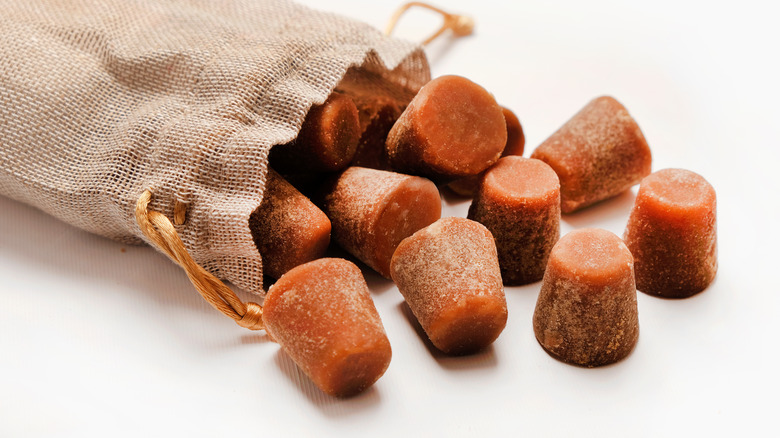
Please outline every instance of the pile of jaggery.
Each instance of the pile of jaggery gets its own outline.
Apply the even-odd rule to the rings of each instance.
[[[532,322],[537,341],[551,355],[568,363],[591,368],[617,362],[631,353],[639,336],[636,291],[667,298],[686,298],[708,287],[717,270],[715,192],[706,179],[684,169],[666,169],[651,173],[651,151],[638,125],[621,104],[611,97],[596,97],[525,158],[523,129],[517,117],[481,86],[460,76],[441,76],[424,85],[405,105],[365,88],[338,88],[326,102],[311,109],[295,141],[272,148],[263,202],[248,222],[263,261],[266,275],[276,280],[269,289],[262,308],[266,330],[319,388],[332,395],[346,396],[363,391],[386,372],[392,350],[362,273],[352,261],[339,258],[323,258],[331,241],[384,277],[392,279],[432,344],[446,354],[470,354],[494,342],[507,324],[507,308],[504,287],[543,281]],[[629,190],[635,184],[641,184],[623,238],[602,229],[578,229],[560,238],[560,215],[578,211]],[[441,217],[441,189],[473,198],[467,218]]]

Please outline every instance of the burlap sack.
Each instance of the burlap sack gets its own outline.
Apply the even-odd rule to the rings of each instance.
[[[349,70],[351,79],[416,90],[430,78],[424,54],[414,45],[385,37],[369,26],[331,14],[313,11],[285,0],[0,0],[0,193],[36,207],[82,229],[126,243],[140,243],[146,240],[133,214],[139,196],[149,188],[153,193],[151,208],[173,218],[175,205],[186,206],[186,223],[175,226],[193,260],[217,276],[255,293],[262,292],[262,263],[249,231],[248,218],[262,200],[269,148],[294,139],[311,104],[323,102]]]

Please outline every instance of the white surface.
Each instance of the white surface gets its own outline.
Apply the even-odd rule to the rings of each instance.
[[[539,284],[507,289],[509,324],[491,349],[470,357],[448,358],[434,352],[421,340],[393,284],[367,272],[366,276],[395,352],[389,370],[372,389],[355,398],[340,401],[321,394],[265,335],[245,331],[208,306],[194,291],[183,272],[151,248],[126,246],[79,231],[25,205],[0,197],[0,432],[0,436],[184,436],[484,436],[491,433],[522,436],[751,436],[776,428],[774,400],[778,390],[778,352],[777,221],[779,110],[776,11],[771,2],[596,2],[523,0],[515,2],[449,0],[438,5],[474,16],[477,34],[459,41],[439,40],[428,49],[434,75],[458,73],[483,85],[519,115],[527,134],[526,155],[593,97],[609,93],[625,104],[641,126],[654,153],[654,170],[678,166],[699,172],[714,185],[718,196],[720,269],[711,288],[689,300],[660,300],[639,293],[641,335],[635,351],[621,363],[598,369],[575,368],[552,359],[537,344],[530,324]],[[634,197],[631,193],[562,220],[562,231],[596,225],[621,235]],[[398,2],[305,1],[309,4],[363,20],[382,28]],[[418,11],[403,20],[398,34],[421,40],[439,23],[435,16]],[[447,203],[444,215],[465,215],[468,202]]]

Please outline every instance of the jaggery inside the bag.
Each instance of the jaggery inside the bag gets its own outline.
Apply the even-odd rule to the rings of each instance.
[[[327,244],[331,227],[325,215],[314,207],[299,191],[308,195],[315,194],[338,171],[351,163],[360,163],[372,168],[385,169],[389,167],[385,150],[385,141],[387,134],[408,102],[414,95],[413,91],[401,85],[393,84],[371,72],[351,67],[328,99],[323,104],[313,106],[307,114],[297,138],[291,143],[274,146],[269,157],[269,176],[263,203],[250,217],[250,227],[256,244],[262,255],[266,274],[277,278],[292,267],[321,256]],[[417,187],[418,179],[403,176],[409,181],[389,191],[376,223],[361,235],[377,232],[365,249],[366,258],[362,249],[356,251],[362,260],[387,260],[377,265],[367,262],[386,273],[387,269],[377,267],[388,265],[392,250],[402,238],[439,217],[439,213],[432,211],[433,192],[441,209],[436,187]],[[409,211],[416,195],[423,196],[422,208]],[[434,214],[435,218],[423,219],[421,225],[415,225],[419,219]],[[382,202],[377,198],[368,202]]]
[[[268,162],[282,174],[340,171],[348,166],[354,157],[360,135],[360,123],[357,108],[351,98],[345,94],[333,92],[323,104],[313,106],[308,112],[298,135],[292,143],[272,147]]]
[[[392,170],[389,161],[385,148],[386,139],[389,132],[407,105],[414,97],[418,90],[384,80],[375,73],[354,67],[349,69],[343,79],[336,88],[337,92],[342,93],[350,97],[356,105],[358,111],[360,127],[360,137],[353,160],[351,165],[383,170]]]
[[[327,216],[305,196],[297,190],[272,169],[269,168],[262,204],[250,214],[249,225],[254,241],[261,255],[265,274],[277,279],[286,272],[296,266],[323,256],[330,242],[331,223]]]
[[[401,113],[401,108],[396,100],[383,96],[360,96],[353,97],[357,107],[360,119],[360,128],[362,132],[351,165],[384,170],[389,170],[390,166],[385,147],[386,138],[390,130]]]

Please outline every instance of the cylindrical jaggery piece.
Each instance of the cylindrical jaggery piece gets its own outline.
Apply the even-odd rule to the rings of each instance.
[[[637,183],[651,171],[651,152],[640,128],[624,107],[612,97],[604,96],[590,102],[532,153],[531,158],[539,159],[550,165],[560,178],[562,213],[570,213],[621,193]]]
[[[299,266],[289,271],[270,287],[263,305],[263,321],[267,331],[293,360],[311,379],[318,387],[328,394],[341,397],[356,394],[370,386],[383,375],[391,359],[391,347],[359,267],[343,259],[323,258]]]
[[[391,166],[401,172],[425,176],[441,182],[471,175],[477,175],[498,160],[506,144],[507,136],[506,125],[501,108],[490,93],[480,86],[465,78],[457,76],[441,76],[424,85],[398,119],[388,135],[386,146]]]
[[[634,257],[637,289],[648,294],[670,298],[684,298],[704,290],[714,279],[717,268],[716,195],[712,186],[700,175],[684,169],[664,169],[645,177],[642,181],[630,216],[625,234],[625,240]]]
[[[621,360],[631,352],[637,342],[639,333],[637,304],[632,255],[621,239],[609,231],[598,229],[580,229],[569,233],[559,240],[552,250],[533,317],[533,327],[537,340],[548,353],[565,362],[587,367],[601,366]]]
[[[307,114],[297,138],[293,142],[272,148],[269,158],[270,165],[283,175],[301,173],[340,171],[347,167],[353,159],[360,135],[360,125],[357,108],[349,96],[334,91],[323,104],[313,106]]]
[[[507,318],[507,308],[494,241],[489,231],[478,223],[464,218],[446,217],[404,239],[394,253],[391,265],[392,278],[425,332],[435,347],[447,354],[465,354],[479,350],[492,343],[504,329]]]
[[[515,155],[522,156],[524,150],[525,140],[523,129],[518,118],[512,111],[505,107],[501,107],[505,119],[507,130],[507,143],[502,153],[502,157]],[[472,197],[475,193],[485,171],[477,175],[464,177],[456,180],[449,183],[448,186],[452,191],[461,196]]]
[[[397,246],[403,239],[440,218],[441,214],[441,200],[435,184],[424,178],[392,172],[353,166],[341,173],[335,180],[326,187],[324,194],[320,195],[319,203],[331,221],[333,240],[350,253],[387,278],[390,278],[390,260]]]
[[[515,156],[508,156],[501,159],[486,172],[468,212],[468,218],[481,223],[491,232],[495,240],[504,285],[520,285],[542,280],[550,252],[560,236],[560,187],[557,174],[543,161]]]
[[[277,278],[294,267],[323,256],[330,242],[331,223],[327,216],[305,196],[297,190],[272,169],[269,168],[262,203],[249,217],[249,226],[255,243],[262,257],[264,274]]]

